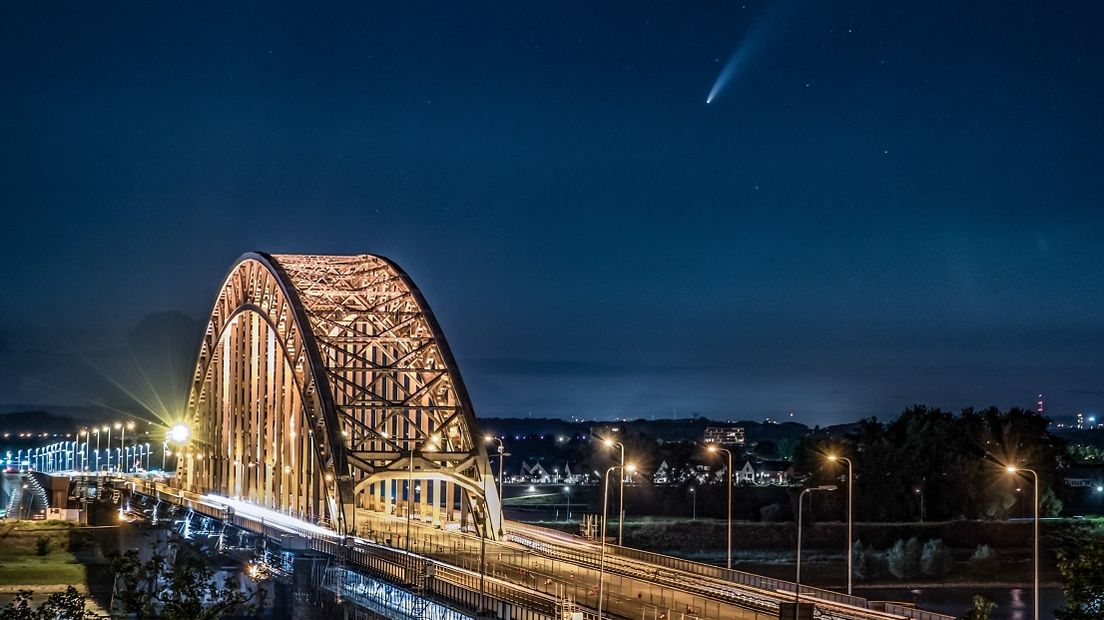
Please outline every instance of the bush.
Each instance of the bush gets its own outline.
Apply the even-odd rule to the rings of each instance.
[[[991,547],[982,543],[976,549],[970,559],[971,570],[976,574],[990,574],[997,569],[999,564],[996,551]]]
[[[917,538],[913,537],[906,541],[900,540],[887,552],[886,556],[889,572],[899,579],[909,579],[921,574],[921,558],[922,548]]]
[[[45,536],[38,536],[35,542],[35,551],[37,556],[44,556],[49,553],[51,546],[51,541],[49,537]]]
[[[942,539],[932,539],[925,544],[922,551],[921,560],[921,566],[922,572],[926,575],[936,576],[945,574],[950,571],[953,564],[953,559],[943,543]]]
[[[775,522],[779,520],[780,514],[782,511],[782,505],[778,503],[774,503],[762,507],[760,510],[760,517],[762,522]]]
[[[962,620],[989,620],[992,609],[995,608],[995,604],[980,596],[974,596],[972,600],[973,606],[971,610],[964,616]]]
[[[878,552],[871,548],[866,548],[864,556],[865,579],[878,579],[887,575],[889,571],[888,567],[887,554],[883,552]]]

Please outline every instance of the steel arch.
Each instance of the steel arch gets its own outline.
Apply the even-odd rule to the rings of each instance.
[[[312,520],[328,520],[337,531],[354,532],[356,506],[388,513],[409,512],[438,522],[471,521],[491,538],[501,531],[499,498],[469,396],[447,343],[426,301],[407,274],[392,261],[378,256],[273,255],[255,252],[240,256],[222,283],[199,348],[186,414],[192,425],[192,438],[177,463],[181,485],[188,490],[240,497]]]

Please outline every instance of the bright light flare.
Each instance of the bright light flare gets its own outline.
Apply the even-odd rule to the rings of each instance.
[[[177,423],[170,428],[168,434],[168,439],[175,443],[182,444],[186,442],[190,436],[190,428],[185,424],[181,423]]]

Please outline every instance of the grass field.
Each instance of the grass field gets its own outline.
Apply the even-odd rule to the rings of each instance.
[[[0,586],[6,590],[17,586],[74,585],[80,588],[86,586],[86,567],[78,561],[69,548],[72,524],[57,521],[19,522],[0,524]],[[38,555],[37,542],[40,537],[48,540],[47,551],[44,555]]]

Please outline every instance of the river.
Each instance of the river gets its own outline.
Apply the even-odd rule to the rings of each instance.
[[[897,588],[856,588],[855,594],[871,600],[885,600],[911,602],[917,603],[923,609],[959,617],[965,614],[972,606],[972,596],[980,595],[997,604],[991,615],[991,620],[1031,620],[1033,614],[1030,588],[982,588],[946,587],[913,589]],[[1063,605],[1064,599],[1059,589],[1042,589],[1040,593],[1040,618],[1053,618],[1055,610]]]

